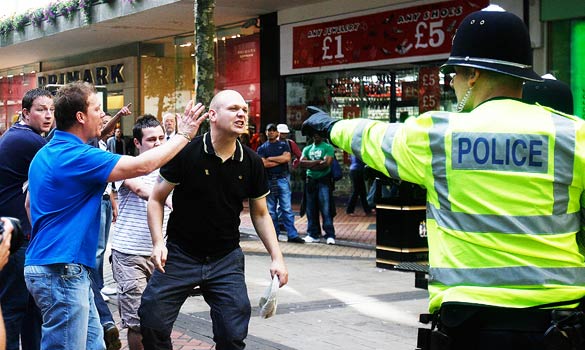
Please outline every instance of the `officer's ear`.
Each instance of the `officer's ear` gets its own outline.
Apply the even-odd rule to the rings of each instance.
[[[480,77],[482,73],[481,70],[480,70],[476,68],[468,68],[470,69],[466,72],[467,76],[468,87],[472,87],[476,84]]]

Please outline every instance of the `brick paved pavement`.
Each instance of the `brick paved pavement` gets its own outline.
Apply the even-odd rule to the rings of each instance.
[[[292,275],[294,270],[289,262],[297,256],[300,260],[294,264],[304,264],[303,258],[328,259],[357,259],[363,266],[363,261],[374,270],[380,270],[375,268],[375,243],[376,239],[375,216],[347,216],[343,206],[337,206],[337,215],[334,220],[337,238],[337,245],[315,244],[298,244],[290,243],[281,240],[280,245]],[[208,311],[186,312],[182,310],[174,328],[172,336],[174,349],[214,349],[208,317]],[[267,256],[264,247],[255,234],[248,210],[246,207],[241,215],[241,225],[242,239],[241,246],[247,256]],[[251,335],[247,339],[248,349],[291,349],[298,348],[285,346],[285,339],[277,344]],[[306,216],[302,218],[295,215],[295,224],[300,234],[305,236],[307,223]],[[414,295],[415,301],[425,297],[426,292],[396,291],[396,295]],[[353,338],[340,334],[334,334],[333,343],[336,339],[341,343],[331,348],[344,348],[343,343]],[[110,307],[119,326],[119,317],[115,304],[115,297],[110,300]],[[111,277],[111,269],[105,268],[105,283],[115,285]],[[404,340],[399,337],[396,349],[412,349],[412,344],[402,348]],[[123,349],[127,349],[126,339],[126,330],[121,331]],[[360,340],[361,343],[368,343],[367,338],[368,329],[359,331],[365,339]],[[407,291],[412,278],[408,277],[406,281],[401,281]],[[409,275],[396,272],[390,272],[398,275],[397,277],[402,280]],[[362,345],[354,348],[378,348],[374,345]],[[293,315],[298,307],[296,302],[291,304]],[[254,287],[249,285],[249,294],[259,292],[253,291]],[[303,276],[304,273],[295,271],[295,277]],[[298,213],[298,204],[293,204],[293,208]],[[251,329],[256,322],[254,312]],[[418,301],[418,308],[427,301]],[[268,323],[264,323],[259,332],[266,328]],[[317,281],[309,281],[305,283],[320,283]],[[299,337],[305,337],[301,330]],[[255,302],[250,295],[253,307]],[[298,349],[308,348],[299,345]],[[410,333],[406,338],[413,338]],[[246,272],[248,280],[249,267]],[[398,334],[404,330],[397,330]],[[355,265],[348,262],[349,266]],[[394,337],[389,340],[394,342]]]
[[[341,204],[337,204],[337,214],[334,219],[334,224],[336,232],[336,241],[340,241],[340,245],[346,245],[357,246],[365,248],[374,249],[376,241],[376,215],[366,216],[359,214],[355,216],[350,216],[345,213],[345,207]],[[301,236],[305,236],[307,229],[307,222],[306,215],[302,217],[298,216],[300,204],[293,202],[293,210],[295,214],[295,226]],[[248,233],[254,231],[248,209],[245,205],[244,210],[240,216],[241,222],[241,232]],[[355,213],[361,213],[360,209]]]

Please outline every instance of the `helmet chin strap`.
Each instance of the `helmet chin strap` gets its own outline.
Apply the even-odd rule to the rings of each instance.
[[[468,88],[465,94],[461,100],[457,105],[457,112],[462,112],[468,100],[471,95],[472,90],[473,86],[472,86]]]

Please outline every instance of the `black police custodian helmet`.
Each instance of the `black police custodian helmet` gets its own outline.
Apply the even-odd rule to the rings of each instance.
[[[510,12],[483,10],[472,13],[463,19],[454,37],[450,56],[445,64],[441,68],[442,73],[454,73],[454,66],[463,66],[488,70],[532,81],[542,81],[542,78],[533,71],[532,64],[533,64],[531,43],[527,28],[521,19]]]
[[[572,115],[573,113],[573,95],[569,85],[561,81],[553,79],[548,79],[545,78],[543,82],[528,82],[524,83],[522,100],[532,104],[537,103],[541,105],[549,107],[561,112]]]

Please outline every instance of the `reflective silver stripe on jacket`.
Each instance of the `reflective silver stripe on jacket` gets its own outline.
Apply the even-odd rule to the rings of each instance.
[[[388,124],[388,125],[384,135],[381,147],[384,154],[384,158],[385,166],[390,176],[399,180],[397,166],[392,154],[392,147],[393,139],[398,128],[399,124],[395,123]],[[364,130],[374,121],[365,119],[365,120],[359,122],[354,131],[352,137],[351,148],[354,155],[361,155],[363,136]]]
[[[363,133],[365,129],[368,125],[372,123],[372,121],[367,119],[362,119],[358,124],[353,132],[351,144],[351,148],[354,155],[361,155],[361,149],[363,137]]]
[[[432,160],[431,164],[434,181],[434,185],[438,198],[439,204],[442,209],[449,210],[451,209],[451,204],[449,200],[449,191],[446,178],[447,170],[445,144],[445,136],[449,123],[448,113],[438,112],[432,115],[433,126],[429,132],[430,148],[432,152]]]
[[[554,179],[553,188],[554,200],[553,215],[559,215],[567,213],[569,202],[569,187],[573,180],[574,167],[575,135],[575,126],[572,120],[552,113],[552,119],[555,126],[555,130],[554,167]]]
[[[451,286],[462,285],[485,286],[529,286],[557,284],[558,285],[585,285],[585,268],[581,267],[553,268],[541,268],[533,266],[519,266],[517,267],[485,268],[430,268],[429,273],[429,282]]]
[[[580,228],[580,224],[581,212],[572,213],[572,214],[520,216],[481,214],[474,214],[454,212],[437,208],[430,203],[427,203],[427,218],[436,220],[438,225],[447,229],[467,232],[490,233],[521,234],[529,234],[533,235],[544,234],[565,234],[569,232],[577,232]]]

